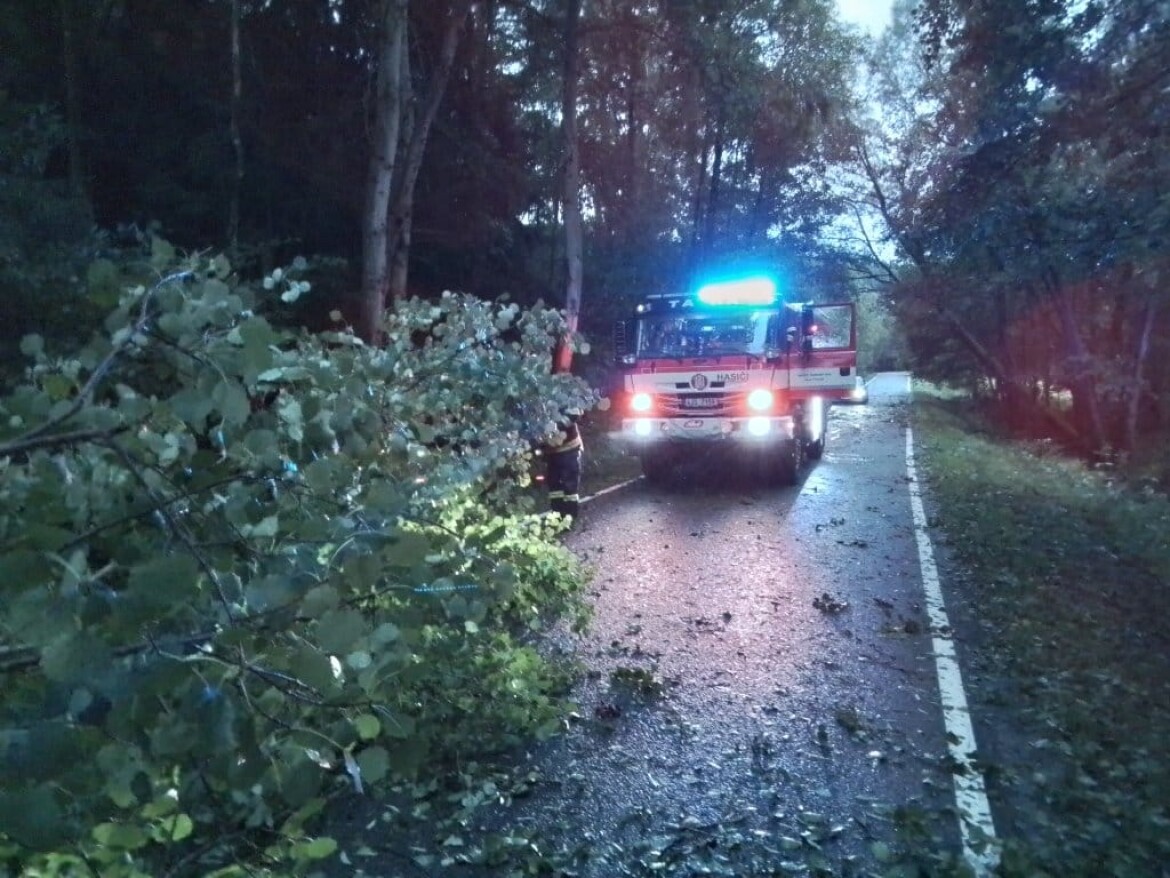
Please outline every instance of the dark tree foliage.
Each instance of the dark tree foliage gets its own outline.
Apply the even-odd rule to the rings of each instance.
[[[1159,3],[968,0],[925,0],[913,12],[921,52],[913,95],[887,90],[886,105],[920,108],[903,114],[895,135],[883,141],[861,134],[858,156],[874,205],[912,269],[894,270],[895,298],[923,372],[990,391],[1011,424],[1055,434],[1090,453],[1135,447],[1140,433],[1158,430],[1164,415],[1157,401],[1166,395],[1164,371],[1153,366],[1167,354],[1168,331],[1161,250],[1170,217],[1165,159],[1170,117],[1162,99],[1170,71],[1170,11]],[[888,89],[915,60],[886,57],[883,75]]]
[[[811,239],[817,186],[810,184],[818,136],[843,104],[854,51],[826,0],[740,0],[730,5],[655,1],[605,3],[585,5],[581,29],[580,134],[586,218],[586,298],[585,326],[595,332],[609,321],[612,300],[686,284],[690,269],[747,254],[785,261],[795,253],[793,238]],[[22,49],[6,63],[5,85],[19,101],[54,105],[75,136],[63,141],[58,161],[62,175],[75,174],[100,226],[155,223],[168,238],[191,248],[225,244],[232,231],[237,159],[232,140],[232,12],[230,0],[113,0],[44,4],[23,1],[7,6],[2,24]],[[446,288],[557,300],[559,294],[561,161],[558,125],[563,4],[552,0],[520,4],[494,1],[474,4],[425,154],[414,201],[411,290],[430,294]],[[238,125],[245,165],[239,195],[239,261],[270,267],[302,251],[342,257],[352,268],[334,297],[355,288],[373,96],[372,60],[379,36],[381,3],[373,0],[284,4],[239,1],[241,97]],[[422,95],[442,39],[446,4],[411,3],[409,48],[412,90]]]

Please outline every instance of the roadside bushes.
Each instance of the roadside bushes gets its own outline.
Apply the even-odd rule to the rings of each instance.
[[[579,614],[584,571],[553,539],[560,523],[537,516],[528,494],[530,443],[554,432],[561,412],[589,409],[595,394],[571,376],[550,375],[548,351],[563,325],[558,313],[446,294],[438,302],[407,301],[388,321],[385,347],[367,347],[344,326],[318,336],[278,329],[262,316],[266,302],[292,302],[308,291],[293,265],[251,285],[238,280],[223,257],[174,264],[167,247],[157,247],[150,284],[131,282],[101,333],[77,353],[58,357],[35,335],[21,343],[31,365],[23,382],[0,403],[0,866],[40,875],[245,874],[241,858],[288,875],[333,852],[334,841],[309,834],[332,794],[435,773],[456,751],[483,753],[558,727],[557,674],[526,642],[526,634],[553,617]]]

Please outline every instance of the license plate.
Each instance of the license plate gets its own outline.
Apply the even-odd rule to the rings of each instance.
[[[713,409],[719,407],[721,403],[720,399],[716,397],[683,397],[683,408]]]

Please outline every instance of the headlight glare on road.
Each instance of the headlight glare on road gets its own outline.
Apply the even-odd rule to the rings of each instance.
[[[653,401],[652,396],[648,393],[640,392],[635,394],[631,397],[630,404],[631,410],[635,412],[648,412],[652,409]]]
[[[757,388],[749,393],[747,400],[748,408],[754,411],[765,411],[772,408],[774,400],[773,394],[770,390],[763,388]]]
[[[771,423],[768,418],[760,417],[754,417],[749,419],[747,426],[748,433],[752,436],[757,437],[762,437],[768,435],[771,429]]]
[[[824,402],[821,397],[813,396],[809,402],[809,434],[812,442],[816,442],[820,440],[823,431],[824,419]]]

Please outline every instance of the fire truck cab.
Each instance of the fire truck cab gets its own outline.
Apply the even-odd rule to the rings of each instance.
[[[614,401],[619,437],[637,449],[646,478],[654,483],[669,480],[680,461],[703,448],[717,448],[720,455],[748,455],[769,481],[795,485],[803,461],[820,458],[825,448],[828,408],[834,400],[847,398],[856,381],[856,334],[853,303],[785,302],[771,277],[757,276],[704,284],[692,294],[653,296],[638,304],[632,317],[619,321],[615,329],[615,357],[622,383]]]

